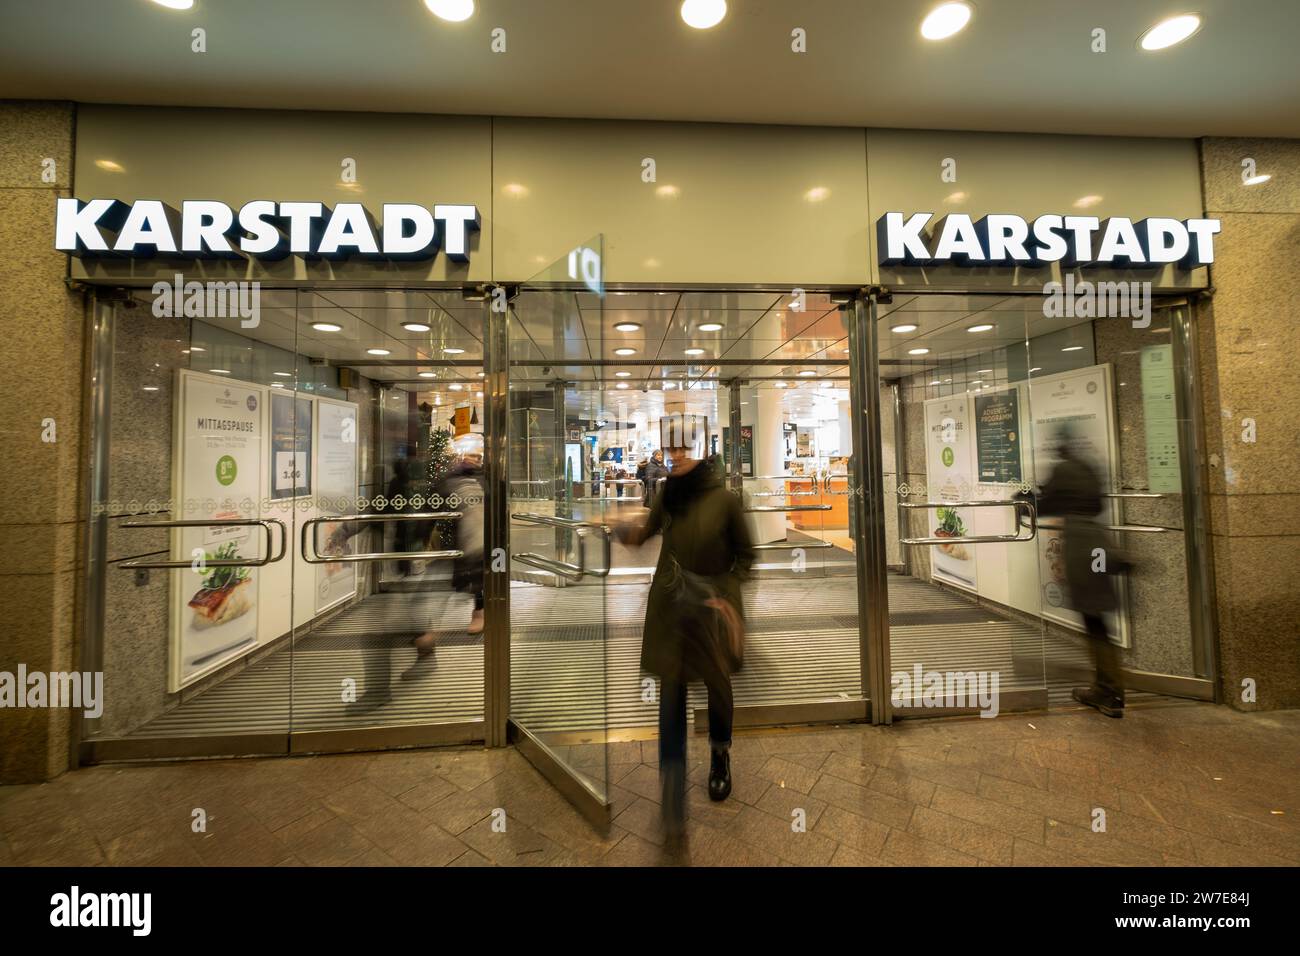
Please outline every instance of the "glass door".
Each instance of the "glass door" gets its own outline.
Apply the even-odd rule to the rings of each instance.
[[[294,629],[292,750],[296,752],[466,742],[484,737],[484,517],[486,509],[483,383],[485,302],[453,291],[357,290],[300,290],[294,323],[301,357],[295,375],[272,394],[271,451],[282,470],[293,453],[308,467],[294,496],[283,495],[298,529],[294,540],[295,586],[284,598],[284,614],[292,608]]]
[[[508,447],[510,610],[510,718],[512,742],[589,818],[601,825],[610,819],[608,756],[611,654],[624,664],[636,641],[609,642],[606,586],[613,556],[609,515],[623,500],[640,502],[635,479],[620,474],[624,448],[601,443],[617,430],[619,388],[606,389],[603,349],[603,239],[598,236],[574,248],[521,287],[509,306],[507,330],[509,373]],[[635,685],[619,692],[638,693]]]
[[[1039,296],[896,295],[877,311],[888,592],[888,675],[893,715],[913,716],[1081,706],[1080,696],[1111,700],[1104,712],[1119,712],[1123,701],[1158,694],[1213,699],[1213,656],[1206,622],[1212,619],[1200,549],[1205,519],[1195,490],[1199,449],[1191,337],[1194,333],[1185,304],[1157,306],[1144,317],[1075,318],[1052,311]]]

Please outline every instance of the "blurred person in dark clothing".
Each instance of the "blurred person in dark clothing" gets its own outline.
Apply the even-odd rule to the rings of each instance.
[[[678,840],[684,835],[686,766],[687,688],[691,680],[701,680],[707,686],[711,756],[708,789],[711,800],[725,800],[731,791],[730,750],[734,705],[730,675],[739,668],[743,621],[742,585],[755,558],[740,499],[725,490],[715,471],[680,447],[669,451],[674,466],[643,525],[621,525],[618,536],[627,544],[638,545],[656,533],[662,533],[663,540],[648,599],[640,666],[660,678],[659,749],[665,827],[671,839]]]
[[[1093,686],[1074,688],[1072,697],[1110,717],[1122,717],[1125,704],[1120,648],[1110,641],[1103,615],[1120,609],[1115,576],[1129,570],[1128,558],[1109,542],[1105,525],[1099,519],[1104,507],[1102,480],[1096,468],[1079,454],[1079,441],[1068,428],[1062,428],[1057,434],[1057,450],[1061,458],[1052,471],[1037,501],[1039,515],[1061,519],[1068,606],[1081,614],[1094,659],[1095,677]]]

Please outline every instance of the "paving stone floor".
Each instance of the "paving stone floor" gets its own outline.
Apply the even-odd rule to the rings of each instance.
[[[1300,865],[1300,711],[1246,714],[1207,704],[1166,702],[1132,708],[1121,722],[1083,710],[982,719],[912,720],[887,728],[862,725],[758,731],[736,736],[733,753],[734,794],[715,805],[705,795],[707,743],[692,738],[688,849],[672,856],[663,851],[654,740],[619,741],[608,749],[614,819],[607,835],[594,830],[515,749],[466,748],[327,756],[87,767],[41,785],[0,787],[0,865],[611,865],[1226,865]],[[194,808],[206,812],[207,832],[193,832]],[[493,829],[494,809],[505,810],[505,833]],[[1105,810],[1105,832],[1092,829],[1096,809]],[[796,810],[806,821],[806,832],[793,831]]]

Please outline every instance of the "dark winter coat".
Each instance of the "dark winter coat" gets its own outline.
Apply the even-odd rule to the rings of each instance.
[[[669,474],[667,466],[661,462],[657,462],[652,459],[645,465],[644,474],[640,476],[644,482],[643,505],[648,508],[652,506],[657,492],[659,479],[667,478]]]
[[[1098,615],[1115,610],[1119,605],[1113,576],[1125,569],[1126,562],[1112,542],[1099,518],[1103,509],[1102,487],[1098,473],[1089,463],[1068,454],[1053,470],[1037,502],[1040,516],[1061,518],[1064,556],[1069,606],[1080,613]],[[1106,571],[1093,571],[1094,550],[1100,548],[1106,552]]]
[[[743,618],[742,585],[753,563],[754,554],[740,499],[725,489],[715,472],[702,462],[684,473],[669,475],[661,493],[654,501],[649,518],[649,533],[662,532],[663,540],[649,595],[643,637],[641,668],[658,676],[676,679],[682,676],[683,647],[682,636],[668,622],[672,620],[668,582],[672,576],[673,558],[685,569],[707,577],[720,594],[733,605]]]

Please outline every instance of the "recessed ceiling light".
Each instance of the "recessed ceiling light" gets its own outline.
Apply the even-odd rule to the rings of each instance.
[[[409,322],[402,325],[404,329],[411,332],[426,332],[430,331],[430,326],[423,323]]]
[[[726,0],[684,0],[680,8],[681,19],[694,29],[709,29],[718,24],[726,16],[727,8]]]
[[[630,386],[625,382],[620,382],[616,384],[616,388],[621,389],[626,389]]]
[[[808,369],[806,370],[801,370],[797,375],[804,377],[811,377],[817,375],[815,370]]]
[[[436,377],[437,372],[427,371],[417,373],[419,377],[426,378],[432,378]]]
[[[968,327],[966,331],[974,333],[987,331],[993,328],[992,324],[983,323],[985,324],[979,324]]]
[[[633,332],[638,330],[641,328],[640,324],[631,322],[622,322],[615,324],[614,328],[619,331],[626,332]]]
[[[366,350],[368,355],[383,356],[391,354],[390,350],[382,348],[372,348]]]
[[[155,3],[166,8],[177,10],[184,10],[193,8],[194,0],[154,0]]]
[[[1141,36],[1139,45],[1143,50],[1154,51],[1168,48],[1184,41],[1196,33],[1202,24],[1198,14],[1182,14],[1165,19],[1152,27]]]
[[[940,5],[930,12],[922,22],[920,30],[922,36],[929,40],[941,40],[952,36],[961,31],[970,21],[972,13],[970,5],[964,2],[948,2]]]
[[[1083,346],[1076,345],[1062,348],[1062,352],[1069,352],[1081,350],[1083,349]]]
[[[615,374],[616,377],[621,378],[627,378],[631,376],[631,373],[627,371],[617,371]]]
[[[721,330],[723,328],[723,324],[714,322],[708,322],[710,323],[705,323],[699,326],[699,330],[705,332],[713,332]]]
[[[913,355],[924,355],[929,353],[931,349],[925,348],[915,348],[909,350],[908,354]]]
[[[806,201],[813,202],[821,202],[830,196],[830,190],[825,187],[819,186],[812,188],[805,192],[804,197]]]
[[[662,198],[675,198],[680,194],[680,190],[677,186],[670,184],[661,184],[656,189],[656,194]]]
[[[615,355],[625,356],[635,354],[636,349],[628,347],[622,347],[614,350]]]
[[[342,330],[342,326],[332,323],[322,322],[312,323],[312,328],[318,331],[325,332],[337,332]]]
[[[100,159],[95,161],[96,166],[106,171],[114,173],[120,173],[125,172],[124,166],[110,159]]]
[[[226,369],[213,368],[208,371],[215,374],[230,374],[230,371]]]
[[[1243,184],[1247,186],[1251,186],[1264,183],[1271,179],[1271,174],[1259,174],[1248,178],[1243,181]]]
[[[148,392],[155,392],[159,390],[159,386],[143,386],[141,390]]]
[[[424,0],[426,7],[434,14],[440,18],[452,22],[461,22],[469,18],[474,12],[474,0]]]
[[[274,371],[273,375],[286,378],[291,377],[291,373],[287,372],[279,371]]]
[[[705,350],[703,348],[699,348],[687,348],[684,350],[684,354],[694,356],[703,354]]]
[[[919,327],[914,324],[901,324],[891,328],[891,331],[895,333],[906,333],[914,331]]]
[[[461,391],[464,387],[458,383],[453,383],[449,385],[449,389],[453,391]]]
[[[466,351],[461,348],[451,347],[445,347],[441,350],[447,354],[462,354]]]

